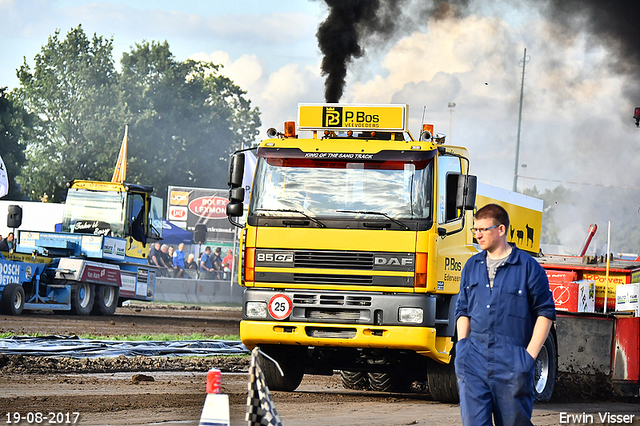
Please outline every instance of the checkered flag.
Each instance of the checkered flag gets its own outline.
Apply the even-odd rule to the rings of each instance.
[[[250,378],[248,386],[247,409],[245,417],[248,426],[283,426],[273,402],[262,371],[259,365],[258,360],[259,353],[265,356],[257,347],[252,350],[252,358],[249,372]]]

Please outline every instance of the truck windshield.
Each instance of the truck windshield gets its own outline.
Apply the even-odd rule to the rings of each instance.
[[[67,195],[63,217],[62,232],[81,233],[118,237],[124,237],[125,197],[123,193],[112,191],[93,191],[82,189],[70,189]]]
[[[317,161],[301,159],[266,158],[262,157],[258,161],[250,205],[249,215],[274,215],[281,216],[286,213],[276,210],[296,210],[310,216],[341,218],[353,217],[354,212],[377,212],[395,219],[429,219],[431,214],[431,205],[430,192],[432,176],[432,163],[430,159],[417,162],[407,163],[399,161],[357,162]]]

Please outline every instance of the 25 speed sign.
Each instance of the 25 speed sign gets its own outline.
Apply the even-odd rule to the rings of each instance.
[[[269,314],[274,318],[278,320],[282,320],[287,318],[291,314],[293,306],[291,299],[287,295],[283,294],[277,294],[272,296],[268,304]]]

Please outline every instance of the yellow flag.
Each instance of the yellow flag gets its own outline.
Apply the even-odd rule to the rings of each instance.
[[[128,125],[125,125],[125,134],[123,140],[118,157],[117,163],[114,172],[111,182],[115,182],[122,183],[126,180],[127,158],[127,149],[128,129]]]

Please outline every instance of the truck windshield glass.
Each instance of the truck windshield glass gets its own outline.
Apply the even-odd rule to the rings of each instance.
[[[295,209],[311,216],[339,218],[353,217],[353,211],[370,211],[383,213],[395,219],[429,219],[431,210],[430,192],[432,175],[432,161],[428,160],[412,163],[396,161],[368,162],[351,162],[319,161],[304,159],[290,159],[273,158],[259,158],[253,188],[249,214],[270,215],[283,216],[284,212],[274,212],[278,210]]]
[[[62,232],[81,233],[118,237],[124,237],[124,218],[125,213],[124,194],[113,191],[92,191],[81,189],[73,189],[68,192],[65,204],[62,227]]]

